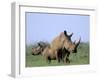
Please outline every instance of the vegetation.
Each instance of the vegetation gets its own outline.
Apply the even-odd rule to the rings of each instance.
[[[69,63],[62,63],[64,62],[58,63],[57,60],[52,60],[50,64],[48,64],[44,58],[40,55],[32,55],[32,48],[37,46],[37,44],[33,45],[27,45],[26,48],[26,67],[34,67],[49,66],[54,66],[69,65],[78,65],[89,64],[89,43],[80,43],[80,44],[77,50],[79,52],[75,53],[71,53],[69,58],[71,62]],[[48,45],[48,43],[43,43],[43,45]]]

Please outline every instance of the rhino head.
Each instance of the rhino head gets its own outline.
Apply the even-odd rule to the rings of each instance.
[[[66,31],[64,31],[64,37],[63,48],[64,48],[68,51],[73,53],[77,53],[77,47],[79,46],[81,39],[81,38],[76,42],[77,41],[72,42],[71,38],[73,34],[72,32],[72,34],[68,35]]]
[[[37,55],[41,54],[42,50],[43,52],[44,47],[39,43],[38,42],[38,47],[34,48],[32,48],[32,55]]]

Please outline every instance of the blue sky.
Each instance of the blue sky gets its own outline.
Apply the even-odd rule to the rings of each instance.
[[[69,34],[73,32],[74,33],[72,37],[73,42],[74,40],[78,40],[78,39],[81,35],[81,41],[84,42],[89,42],[89,32],[90,34],[89,30],[90,24],[89,20],[90,22],[90,17],[87,15],[76,15],[72,14],[74,15],[64,14],[56,14],[40,13],[34,13],[26,12],[26,44],[30,44],[40,41],[46,41],[50,42],[57,36],[62,32],[65,30],[69,33]]]

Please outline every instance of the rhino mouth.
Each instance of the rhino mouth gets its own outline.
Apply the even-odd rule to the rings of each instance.
[[[38,55],[42,52],[37,52],[33,53],[32,51],[32,55],[35,55],[33,56]]]
[[[72,50],[72,53],[77,53],[77,52],[76,48],[75,50]]]

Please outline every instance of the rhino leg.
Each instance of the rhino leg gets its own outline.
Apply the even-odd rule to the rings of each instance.
[[[66,62],[70,63],[69,57],[70,53],[70,52],[67,53]]]
[[[57,55],[57,57],[58,62],[59,64],[62,59],[63,59],[62,50],[63,49],[58,50]]]
[[[59,64],[62,59],[62,52],[59,50],[57,53],[57,54],[56,58],[58,62]]]
[[[58,52],[56,58],[58,62],[59,64],[60,62],[60,56]]]
[[[49,55],[46,59],[46,61],[50,64],[51,63],[51,59]]]
[[[69,64],[70,62],[69,58],[66,58],[66,64],[68,62]]]
[[[63,60],[63,62],[67,63],[71,63],[70,62],[69,58],[70,52],[67,52]]]
[[[58,57],[57,61],[58,59],[58,63],[60,63],[60,59],[61,60],[59,56]]]

